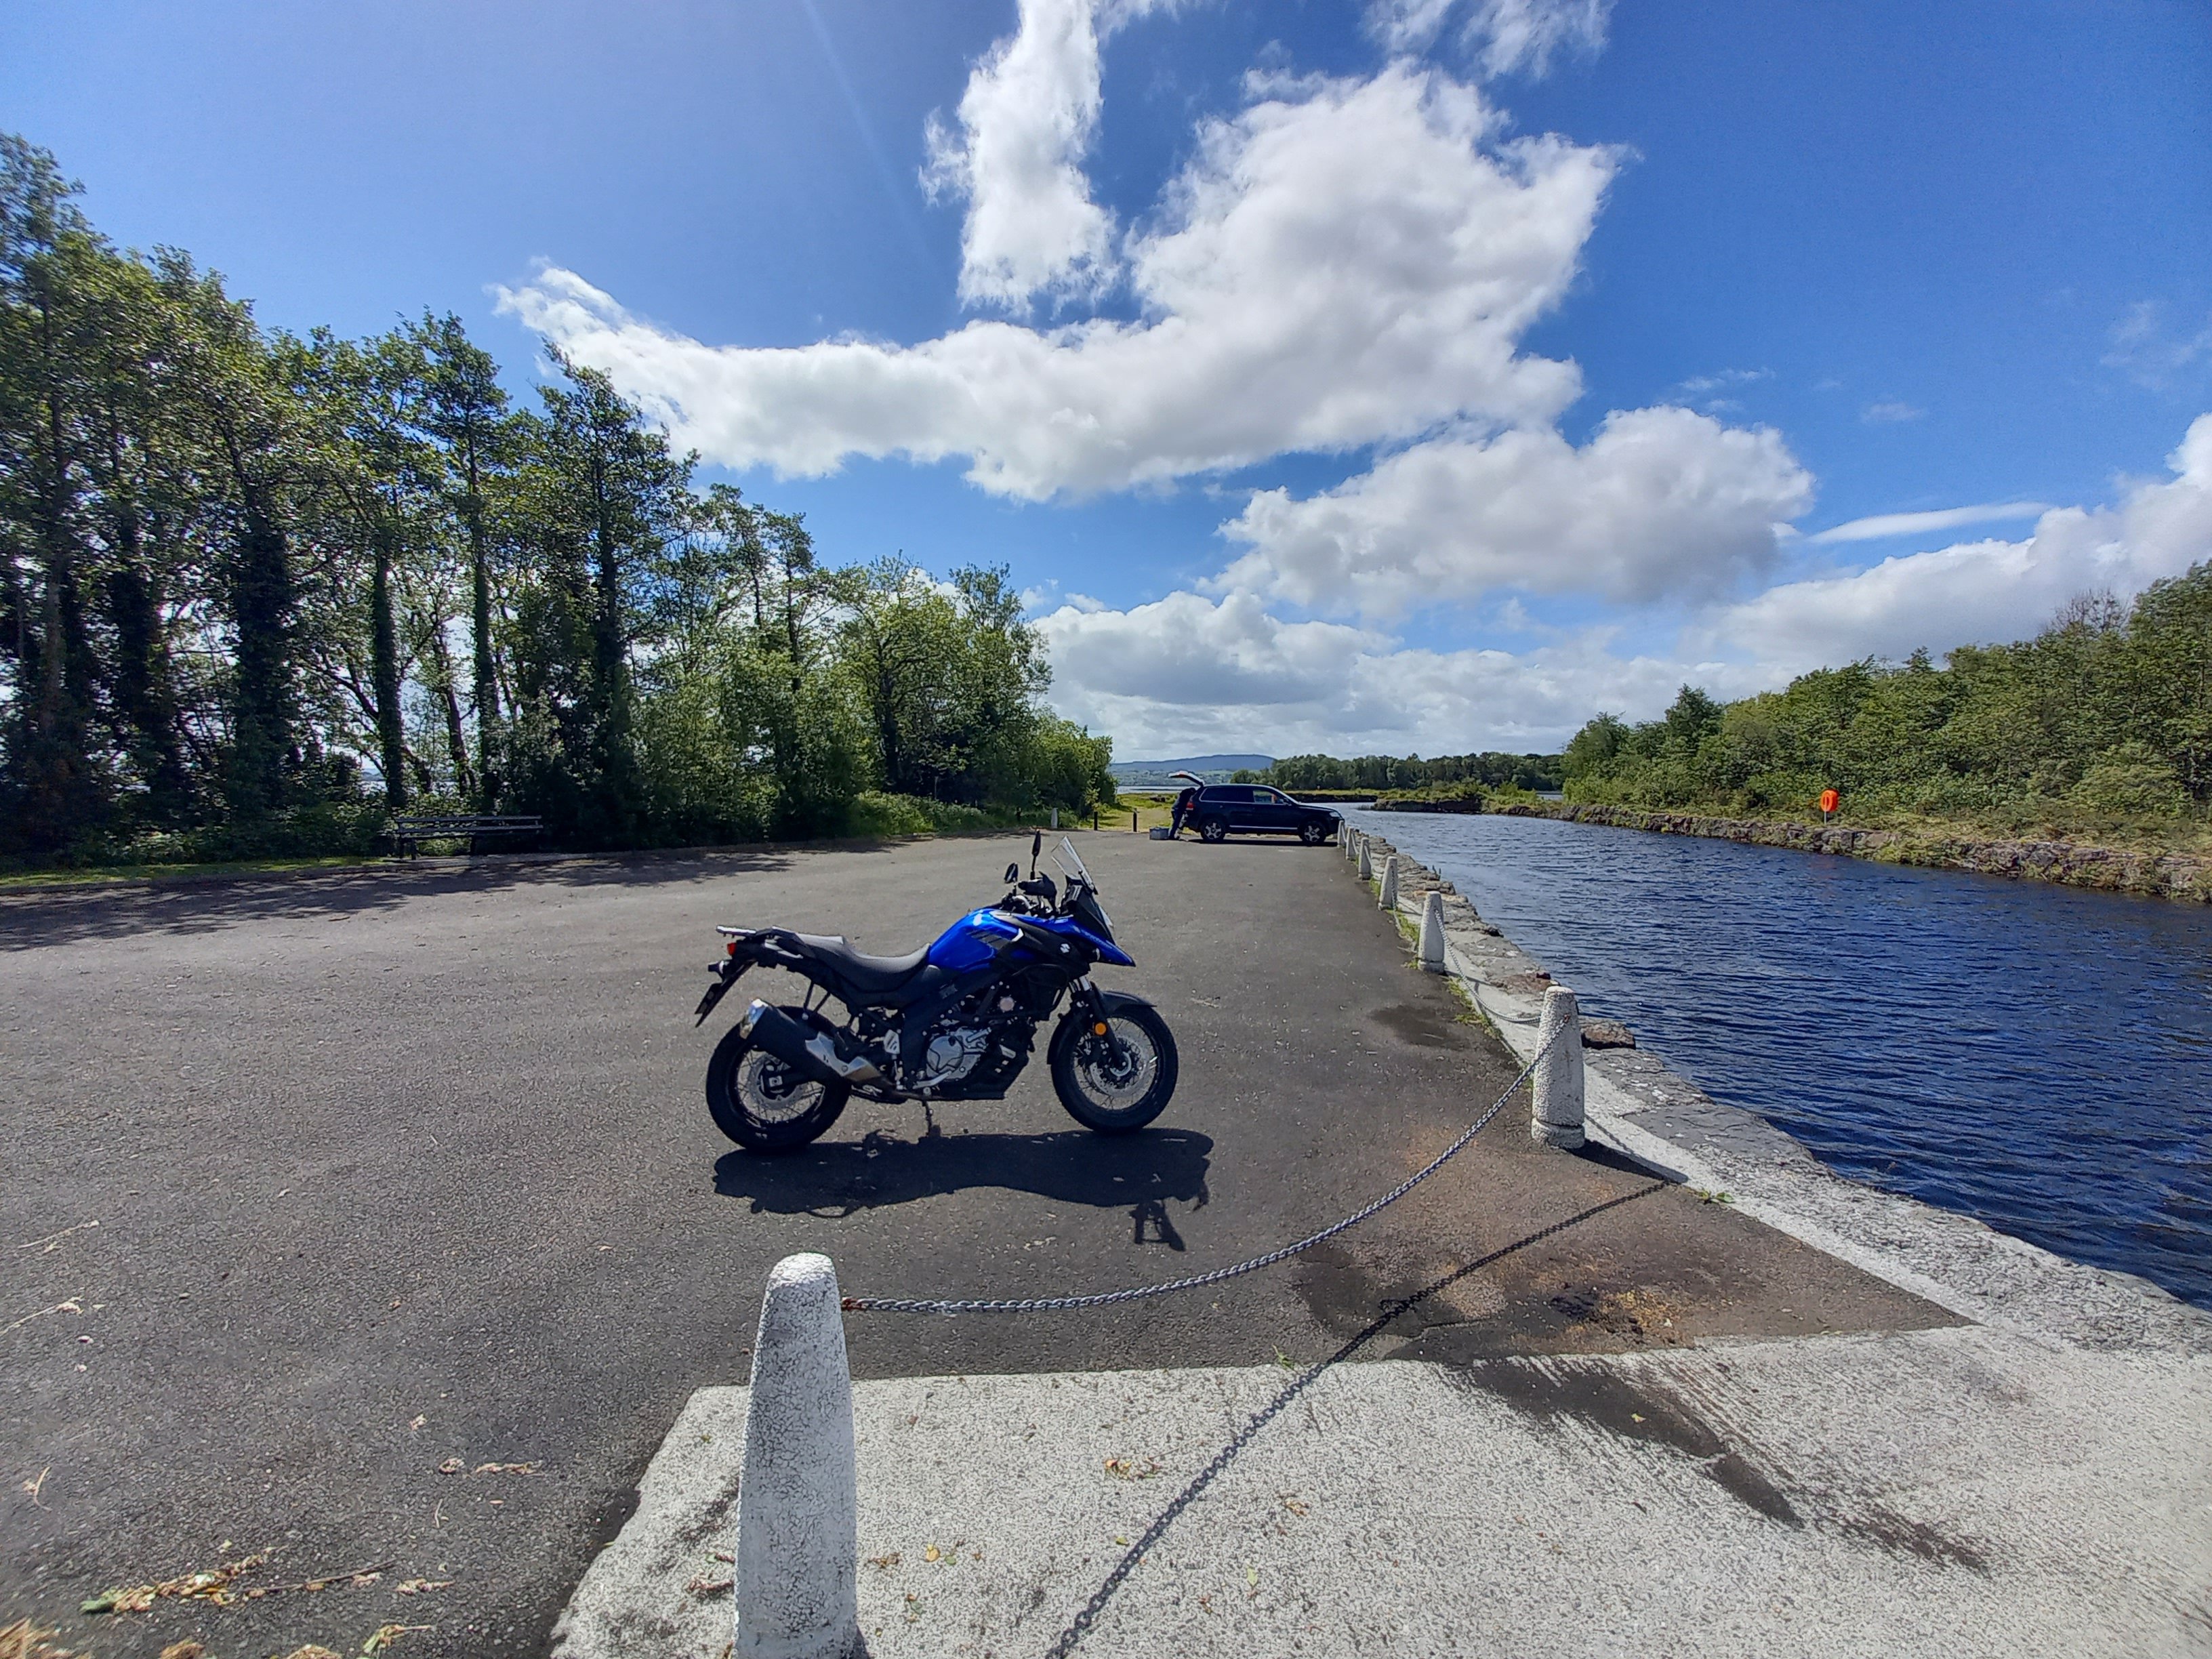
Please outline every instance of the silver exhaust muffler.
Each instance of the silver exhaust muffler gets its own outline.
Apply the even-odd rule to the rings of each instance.
[[[878,1067],[865,1055],[848,1053],[829,1032],[810,1029],[781,1010],[755,999],[738,1020],[739,1033],[756,1046],[798,1071],[820,1081],[859,1085],[881,1082],[884,1077]]]

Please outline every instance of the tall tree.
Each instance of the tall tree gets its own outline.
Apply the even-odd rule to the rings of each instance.
[[[559,774],[548,809],[567,817],[571,834],[599,844],[622,844],[640,831],[641,778],[634,744],[635,695],[629,653],[633,634],[653,607],[665,577],[669,544],[684,532],[692,459],[672,454],[665,437],[615,391],[607,376],[556,356],[565,383],[542,388],[545,413],[534,425],[537,475],[529,483],[542,578],[532,608],[538,690],[560,740]]]
[[[94,662],[87,626],[83,509],[88,392],[83,372],[94,329],[94,270],[101,251],[49,154],[14,137],[0,137],[0,425],[9,540],[6,589],[13,615],[18,726],[10,758],[20,836],[34,851],[56,851],[98,817],[104,792],[91,750]]]
[[[212,513],[228,524],[222,584],[231,633],[229,728],[222,786],[233,816],[250,821],[280,811],[298,800],[305,768],[300,727],[301,698],[294,636],[297,597],[289,526],[289,492],[298,478],[306,439],[290,396],[248,306],[228,298],[218,276],[198,271],[185,254],[165,250],[155,267],[179,327],[172,386],[186,415],[204,437]]]
[[[477,761],[475,792],[480,811],[495,811],[501,791],[501,719],[495,624],[491,489],[512,471],[519,436],[491,357],[469,340],[458,317],[426,315],[407,331],[425,361],[423,428],[445,449],[449,492],[466,542],[470,579],[471,655]]]

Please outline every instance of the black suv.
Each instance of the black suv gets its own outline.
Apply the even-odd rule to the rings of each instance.
[[[1335,836],[1340,816],[1334,811],[1304,804],[1268,786],[1210,785],[1200,790],[1187,817],[1204,842],[1218,842],[1232,833],[1295,834],[1307,845],[1317,845]]]

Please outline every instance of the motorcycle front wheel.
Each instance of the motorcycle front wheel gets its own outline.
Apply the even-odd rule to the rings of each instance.
[[[1095,1021],[1072,1012],[1057,1030],[1049,1055],[1054,1090],[1062,1105],[1075,1120],[1097,1133],[1127,1133],[1143,1127],[1158,1117],[1170,1101],[1178,1077],[1178,1058],[1175,1041],[1165,1022],[1148,1002],[1127,994],[1107,992],[1101,996],[1100,1017]]]
[[[816,1139],[836,1121],[849,1099],[849,1087],[797,1074],[781,1060],[751,1044],[733,1025],[714,1049],[706,1079],[707,1103],[714,1123],[729,1139],[752,1152],[772,1153],[794,1150]]]

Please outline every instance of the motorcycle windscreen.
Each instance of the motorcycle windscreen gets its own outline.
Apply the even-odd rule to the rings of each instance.
[[[1095,889],[1096,884],[1071,841],[1064,836],[1052,855],[1065,876]]]

